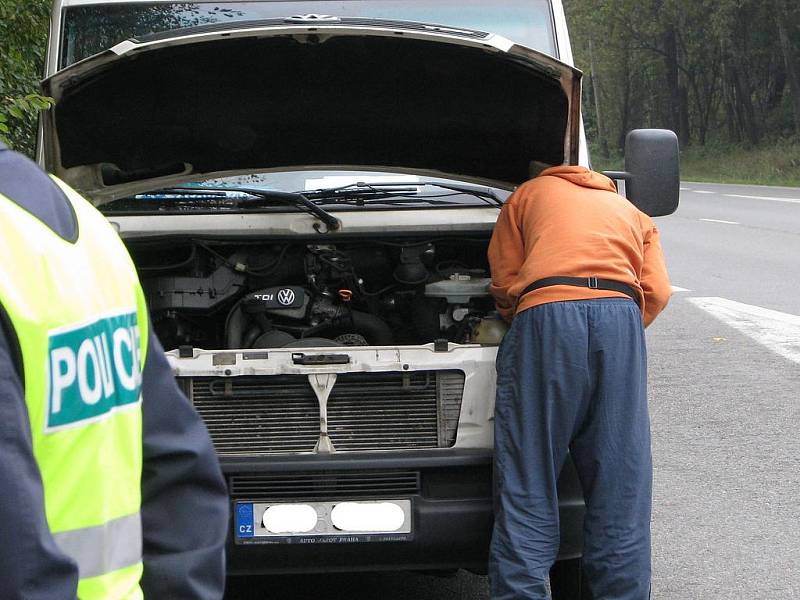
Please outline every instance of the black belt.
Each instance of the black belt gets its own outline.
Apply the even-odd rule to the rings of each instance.
[[[618,281],[593,277],[577,277],[555,276],[537,280],[526,287],[519,296],[518,301],[528,293],[541,288],[558,285],[564,285],[587,288],[620,292],[630,297],[641,307],[641,301],[639,292],[634,288],[627,284]]]

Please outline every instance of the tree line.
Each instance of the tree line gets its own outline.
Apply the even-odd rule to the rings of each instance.
[[[50,0],[0,0],[0,140],[32,156],[34,150],[37,118],[38,112],[50,106],[49,100],[38,94],[38,83],[42,76],[48,32]]]
[[[602,156],[622,152],[626,132],[635,127],[663,127],[676,131],[682,145],[728,144],[749,147],[779,139],[800,139],[800,3],[795,0],[564,0],[577,66],[584,71],[584,114],[588,134]]]

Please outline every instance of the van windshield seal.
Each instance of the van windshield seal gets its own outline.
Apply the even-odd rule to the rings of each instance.
[[[242,2],[122,3],[69,6],[64,10],[60,56],[60,69],[131,38],[203,25],[263,20],[307,14],[321,14],[342,17],[361,17],[413,21],[477,30],[501,35],[515,42],[553,56],[557,56],[550,0],[498,0],[492,3],[492,10],[486,10],[486,0],[449,0],[434,2],[427,0],[286,0],[282,1]]]

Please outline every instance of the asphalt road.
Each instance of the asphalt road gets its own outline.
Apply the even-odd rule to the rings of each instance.
[[[658,221],[673,283],[690,291],[675,293],[670,306],[648,331],[655,480],[653,529],[654,575],[653,599],[788,599],[800,597],[800,378],[800,231],[800,189],[686,184],[677,214]]]
[[[655,472],[653,530],[653,600],[800,599],[800,319],[800,189],[685,183],[682,189],[681,205],[676,214],[657,220],[673,283],[678,288],[666,312],[648,329],[651,415]],[[465,572],[447,580],[416,574],[391,573],[255,579],[233,583],[230,597],[297,600],[308,598],[367,600],[487,599],[485,579]]]

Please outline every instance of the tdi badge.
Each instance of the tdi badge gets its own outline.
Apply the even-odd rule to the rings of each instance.
[[[305,289],[299,286],[277,286],[259,290],[248,295],[244,302],[249,312],[260,312],[265,310],[294,309],[300,308],[304,306],[306,299],[306,293]]]

